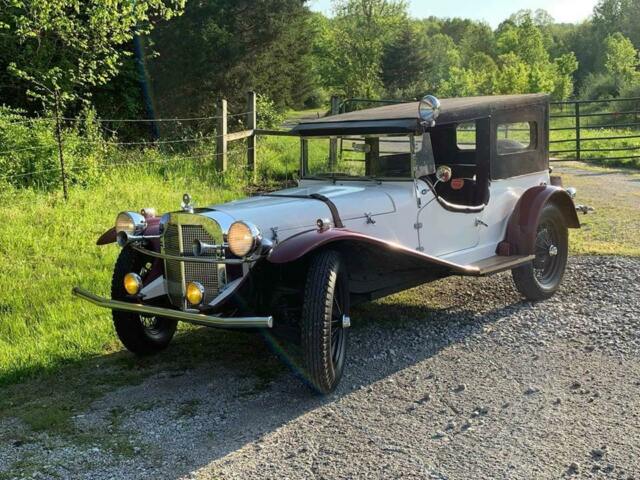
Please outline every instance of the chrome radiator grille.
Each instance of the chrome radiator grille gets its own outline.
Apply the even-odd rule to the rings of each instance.
[[[169,299],[174,306],[185,307],[184,291],[186,284],[190,282],[198,282],[205,288],[205,297],[203,303],[210,303],[219,293],[221,285],[225,282],[225,274],[224,265],[178,261],[172,260],[165,260],[165,269]],[[189,257],[193,257],[192,246],[195,239],[199,240],[209,244],[214,244],[221,242],[222,238],[215,238],[201,225],[179,224],[167,223],[162,241],[162,249],[165,254]],[[216,257],[215,253],[204,254],[203,257]]]

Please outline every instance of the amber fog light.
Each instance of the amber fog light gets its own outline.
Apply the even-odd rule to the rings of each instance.
[[[197,305],[201,304],[204,298],[205,292],[204,287],[200,283],[196,282],[189,282],[186,287],[186,297],[190,304]]]
[[[137,295],[140,291],[142,287],[142,281],[139,275],[135,273],[129,273],[125,275],[123,283],[125,290],[129,295]]]

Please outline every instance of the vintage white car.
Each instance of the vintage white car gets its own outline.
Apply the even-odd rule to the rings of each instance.
[[[119,213],[115,226],[98,240],[99,245],[116,242],[123,248],[114,269],[111,299],[102,298],[78,287],[73,293],[95,304],[112,309],[115,328],[124,346],[136,354],[148,354],[165,348],[173,337],[178,320],[211,327],[270,329],[298,342],[305,378],[316,391],[327,394],[337,386],[345,367],[351,306],[452,275],[485,276],[511,269],[516,287],[527,299],[542,300],[554,294],[562,281],[568,255],[568,228],[580,228],[572,197],[575,191],[562,189],[559,177],[551,176],[548,161],[549,101],[546,95],[518,95],[437,100],[429,95],[420,102],[398,104],[326,117],[298,124],[292,131],[301,138],[300,178],[298,187],[204,208],[194,208],[187,194],[179,211],[156,216],[152,210]]]

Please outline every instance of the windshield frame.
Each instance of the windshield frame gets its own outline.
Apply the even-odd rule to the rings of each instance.
[[[359,134],[355,131],[344,135],[328,136],[302,136],[300,140],[300,177],[302,180],[347,181],[413,181],[415,178],[416,164],[416,133],[400,134],[396,133],[380,134]],[[340,139],[352,140],[354,136],[360,136],[363,138],[409,137],[410,151],[410,176],[401,176],[395,177],[368,175],[344,175],[339,173],[313,174],[309,172],[308,161],[308,140],[330,140],[329,154],[337,160],[338,156],[338,143]]]

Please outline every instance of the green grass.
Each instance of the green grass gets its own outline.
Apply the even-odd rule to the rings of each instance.
[[[560,162],[556,164],[562,176],[564,185],[577,188],[576,203],[589,205],[595,208],[595,213],[579,216],[582,226],[580,230],[571,230],[571,251],[575,254],[587,254],[640,256],[640,220],[640,173],[636,170],[607,168],[575,162]],[[615,180],[608,176],[615,175]]]

